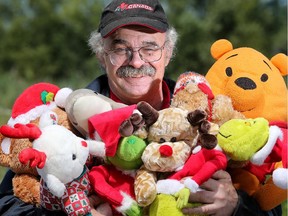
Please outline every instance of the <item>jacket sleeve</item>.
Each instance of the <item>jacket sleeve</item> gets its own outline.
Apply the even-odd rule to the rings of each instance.
[[[233,216],[247,216],[245,215],[254,216],[282,216],[282,210],[281,205],[280,205],[269,211],[262,211],[258,205],[255,199],[254,199],[245,192],[241,190],[237,190],[238,196],[239,197],[237,206],[234,211]]]
[[[10,170],[8,170],[5,175],[0,185],[0,215],[3,216],[12,216],[10,215],[17,216],[23,215],[28,216],[32,216],[36,215],[43,216],[47,215],[64,216],[65,214],[64,212],[56,211],[52,212],[47,210],[40,207],[38,208],[33,205],[25,203],[13,195],[12,182],[12,178],[13,178],[15,174]]]

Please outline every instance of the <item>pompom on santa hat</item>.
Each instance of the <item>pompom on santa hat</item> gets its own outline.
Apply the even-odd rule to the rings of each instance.
[[[57,86],[53,84],[44,82],[39,82],[41,83],[34,84],[29,87],[23,91],[15,101],[12,110],[11,116],[8,121],[8,125],[12,127],[17,123],[26,124],[34,120],[39,117],[44,113],[55,108],[57,106],[63,108],[65,105],[66,99],[73,89],[67,88],[63,88],[61,89]]]

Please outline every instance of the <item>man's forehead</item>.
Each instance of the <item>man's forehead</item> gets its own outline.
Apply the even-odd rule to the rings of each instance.
[[[137,26],[126,26],[122,28],[120,28],[111,35],[103,40],[109,43],[141,43],[139,44],[153,43],[157,44],[161,43],[165,41],[165,34],[167,33],[161,33],[157,32],[145,27]]]

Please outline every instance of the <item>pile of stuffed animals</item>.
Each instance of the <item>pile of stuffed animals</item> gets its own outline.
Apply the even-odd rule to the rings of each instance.
[[[27,88],[15,101],[9,121],[0,128],[0,165],[7,167],[17,174],[13,179],[13,188],[15,196],[25,202],[54,211],[62,210],[68,215],[91,215],[91,209],[88,197],[95,192],[103,200],[96,210],[105,215],[123,215],[132,216],[149,215],[154,216],[169,215],[182,216],[182,207],[202,205],[199,203],[188,203],[189,194],[200,190],[200,185],[210,178],[216,170],[229,169],[235,187],[244,191],[253,196],[263,210],[270,210],[287,199],[288,178],[287,159],[287,88],[282,76],[287,75],[287,55],[277,54],[270,60],[261,53],[249,47],[234,48],[228,40],[222,39],[215,42],[211,47],[211,55],[216,60],[205,76],[192,72],[184,72],[177,80],[170,107],[159,111],[143,101],[133,105],[118,103],[104,96],[87,89],[72,90],[68,88],[61,88],[49,83],[37,83]]]

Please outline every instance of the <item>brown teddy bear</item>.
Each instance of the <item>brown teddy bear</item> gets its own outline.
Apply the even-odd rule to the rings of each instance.
[[[171,103],[171,107],[176,107],[191,111],[198,109],[206,112],[208,116],[208,120],[220,126],[225,122],[231,119],[239,118],[241,119],[245,118],[244,115],[234,109],[231,99],[228,96],[221,94],[214,96],[209,84],[205,77],[199,74],[192,72],[187,72],[180,75],[176,83],[173,97]]]
[[[32,85],[23,91],[15,101],[12,110],[11,116],[7,124],[12,127],[17,127],[17,123],[28,124],[26,123],[41,124],[38,119],[45,111],[52,110],[59,116],[58,124],[62,125],[72,131],[72,126],[68,120],[66,112],[60,107],[64,106],[63,102],[66,94],[70,94],[70,90],[66,88],[62,89],[55,85],[48,83],[38,83],[33,85]],[[12,181],[14,195],[22,200],[22,201],[39,206],[40,202],[40,187],[39,178],[36,169],[27,165],[23,165],[18,159],[18,155],[23,149],[32,147],[32,142],[28,139],[19,138],[17,134],[10,133],[8,138],[1,134],[0,135],[0,141],[1,145],[0,152],[0,165],[8,168],[16,173]]]
[[[287,125],[287,87],[283,78],[288,74],[287,65],[288,59],[286,54],[279,53],[269,59],[260,52],[250,47],[240,47],[234,49],[232,43],[225,39],[221,39],[214,42],[211,47],[211,55],[216,61],[210,68],[205,77],[210,84],[213,92],[216,96],[220,94],[230,96],[234,109],[242,113],[247,118],[253,118],[262,117],[268,120],[270,124],[278,126]],[[280,204],[287,199],[287,190],[281,189],[274,185],[272,180],[268,179],[266,184],[262,185],[254,175],[246,169],[238,168],[234,168],[240,165],[236,163],[232,163],[233,167],[230,172],[232,176],[232,180],[236,187],[246,191],[250,195],[254,195],[260,206],[263,210],[269,210]],[[262,171],[263,167],[253,166],[252,169]],[[276,166],[282,166],[280,161]],[[275,169],[273,166],[268,169]]]

